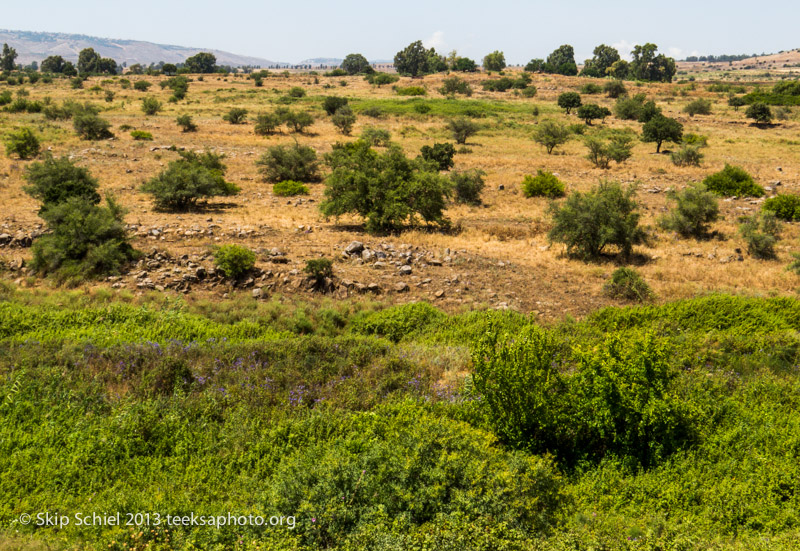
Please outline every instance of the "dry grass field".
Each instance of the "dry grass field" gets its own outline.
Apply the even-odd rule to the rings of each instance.
[[[691,132],[709,137],[701,167],[678,168],[651,143],[637,142],[631,160],[606,170],[597,169],[585,158],[586,148],[578,136],[550,155],[531,138],[536,125],[547,117],[582,125],[575,115],[566,116],[555,104],[561,92],[574,91],[593,79],[533,74],[537,95],[531,99],[509,92],[485,92],[479,87],[486,74],[465,75],[476,91],[471,98],[448,100],[437,91],[444,76],[400,80],[397,86],[423,85],[428,93],[421,100],[397,96],[391,86],[373,87],[361,77],[327,77],[298,73],[269,76],[259,88],[243,75],[193,77],[186,100],[169,104],[170,91],[157,86],[162,77],[128,76],[131,81],[146,79],[154,84],[148,93],[120,87],[120,78],[91,77],[80,90],[71,89],[67,80],[22,85],[32,99],[91,101],[103,107],[101,115],[112,123],[113,139],[94,142],[78,139],[70,122],[49,122],[40,114],[0,114],[0,134],[22,126],[31,126],[54,155],[69,155],[100,180],[101,191],[111,191],[128,211],[135,247],[147,253],[155,249],[210,264],[204,256],[215,243],[238,242],[259,252],[257,266],[272,273],[271,283],[253,282],[269,294],[311,293],[291,284],[309,258],[333,257],[336,278],[380,286],[380,299],[389,302],[429,300],[449,312],[479,307],[511,308],[537,313],[544,319],[580,316],[613,302],[603,294],[603,285],[616,266],[614,259],[590,264],[565,257],[562,246],[548,243],[548,200],[524,198],[519,187],[524,176],[543,169],[556,173],[570,191],[586,191],[606,179],[637,185],[642,220],[654,237],[650,247],[639,247],[637,268],[662,302],[717,291],[763,296],[796,294],[800,280],[785,268],[800,243],[796,224],[785,224],[776,261],[749,258],[737,229],[739,217],[759,210],[762,199],[720,200],[722,219],[713,225],[717,237],[705,241],[687,240],[655,227],[658,218],[670,207],[666,192],[700,180],[729,163],[742,166],[761,184],[783,193],[800,193],[800,125],[796,112],[768,128],[751,127],[743,112],[727,105],[727,94],[708,92],[708,82],[627,85],[631,94],[644,93]],[[274,197],[271,185],[261,181],[255,162],[268,146],[295,143],[310,145],[322,156],[338,141],[355,140],[367,125],[387,129],[409,156],[416,156],[423,145],[452,140],[446,127],[448,117],[409,110],[404,102],[440,102],[449,107],[487,101],[486,115],[474,119],[482,128],[456,156],[456,169],[480,168],[487,174],[482,207],[451,205],[446,212],[457,230],[446,233],[418,229],[381,237],[366,235],[355,218],[325,220],[318,210],[325,184],[310,184],[311,195],[298,199]],[[172,214],[154,211],[150,198],[139,191],[140,185],[178,157],[168,146],[194,150],[210,149],[226,155],[227,179],[241,186],[241,193],[201,212]],[[36,202],[23,192],[25,166],[31,162],[5,156],[0,161],[0,233],[32,232],[40,225]],[[289,107],[310,111],[316,120],[305,135],[285,132],[269,137],[254,135],[252,117],[276,108],[289,89],[298,85],[308,93]],[[397,251],[423,252],[443,263],[416,263],[412,275],[400,276],[393,265],[381,268],[342,257],[342,249],[355,239],[374,249],[392,245]],[[341,136],[320,107],[323,97],[333,95],[348,97],[358,117],[352,136]],[[121,278],[89,285],[147,291],[137,286],[138,267]],[[681,110],[699,96],[713,101],[712,115],[690,117]],[[30,248],[0,248],[0,261],[15,267],[30,256]],[[186,293],[189,300],[231,293],[230,286],[195,286]],[[17,270],[4,270],[1,276],[27,286],[52,285]],[[164,103],[164,109],[155,116],[144,116],[141,99],[152,94]],[[248,123],[234,126],[221,118],[232,107],[248,109]],[[612,117],[593,125],[632,129],[641,135],[641,124]],[[196,133],[182,133],[174,121],[179,114],[190,114],[199,128]],[[153,142],[134,141],[122,125],[153,133]],[[271,264],[268,252],[275,247],[286,254],[289,264]],[[612,109],[614,101],[600,93],[583,99]],[[367,106],[381,106],[386,114],[377,119],[360,113]],[[116,92],[109,104],[95,86]],[[410,285],[407,292],[395,291],[402,281]],[[342,287],[336,297],[355,294]]]

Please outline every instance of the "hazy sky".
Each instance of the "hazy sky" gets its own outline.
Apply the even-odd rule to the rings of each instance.
[[[495,48],[505,52],[507,63],[523,64],[535,57],[543,57],[563,43],[573,44],[579,63],[600,43],[614,45],[625,55],[635,43],[655,42],[663,52],[678,58],[694,54],[770,53],[800,47],[800,1],[780,0],[755,5],[751,2],[711,0],[629,1],[564,0],[560,1],[468,0],[395,0],[390,2],[291,0],[274,1],[216,0],[70,0],[5,2],[0,11],[0,29],[61,32],[217,49],[279,61],[294,62],[313,57],[341,57],[356,51],[371,59],[391,59],[397,51],[418,38],[444,54],[455,48],[459,53],[478,60]]]

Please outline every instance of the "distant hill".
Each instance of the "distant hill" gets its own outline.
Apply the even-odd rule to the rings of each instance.
[[[181,63],[188,57],[200,52],[209,52],[215,55],[219,65],[267,67],[272,66],[289,66],[284,62],[277,62],[262,58],[239,55],[219,50],[158,44],[144,41],[112,39],[73,34],[4,30],[0,30],[0,44],[6,43],[15,48],[18,54],[17,63],[28,64],[34,61],[40,62],[48,56],[59,55],[68,61],[76,62],[80,51],[85,48],[93,48],[102,56],[114,59],[117,63],[131,65],[137,63],[146,64],[162,62]]]

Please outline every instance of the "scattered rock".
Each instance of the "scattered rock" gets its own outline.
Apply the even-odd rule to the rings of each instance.
[[[262,288],[254,288],[252,291],[252,297],[256,299],[261,298],[263,294],[263,292]]]
[[[411,275],[413,271],[413,270],[411,266],[406,264],[407,265],[403,265],[398,268],[398,272],[402,275]]]
[[[364,249],[364,244],[358,241],[352,241],[344,250],[344,252],[349,255],[360,254]]]
[[[398,293],[404,293],[409,291],[410,289],[408,284],[404,282],[401,282],[394,285],[394,290]]]

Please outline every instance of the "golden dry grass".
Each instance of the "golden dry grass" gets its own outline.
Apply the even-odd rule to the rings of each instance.
[[[381,242],[416,246],[444,256],[445,248],[455,252],[453,263],[415,273],[409,294],[390,295],[392,300],[432,299],[437,289],[446,291],[439,304],[450,309],[503,303],[548,317],[580,315],[611,302],[601,293],[604,282],[616,266],[611,262],[590,265],[563,257],[561,246],[547,246],[547,200],[524,198],[519,188],[523,177],[541,168],[557,173],[571,191],[589,189],[605,178],[638,185],[644,224],[652,227],[669,206],[664,191],[698,180],[730,163],[742,166],[762,184],[781,179],[781,192],[799,193],[800,146],[797,120],[789,119],[770,129],[751,128],[742,113],[727,106],[726,95],[707,92],[705,85],[627,83],[630,93],[646,93],[689,131],[709,136],[702,167],[676,168],[667,155],[654,155],[655,144],[638,143],[629,162],[607,170],[595,169],[585,157],[585,146],[576,138],[550,156],[530,138],[537,122],[551,117],[574,124],[580,120],[563,115],[554,104],[558,95],[591,80],[536,74],[532,83],[540,91],[533,99],[481,90],[479,83],[486,75],[466,75],[476,91],[472,99],[502,100],[520,109],[476,120],[485,128],[468,142],[469,153],[456,155],[456,169],[479,168],[487,172],[483,207],[451,206],[446,214],[463,230],[454,235],[415,230],[380,239],[321,218],[318,209],[324,185],[312,184],[311,201],[273,197],[270,185],[261,182],[254,162],[270,145],[298,142],[312,146],[323,155],[335,141],[356,139],[339,134],[321,110],[319,99],[330,94],[359,99],[398,99],[390,87],[374,88],[359,77],[331,78],[297,74],[266,78],[261,89],[245,78],[209,76],[191,83],[186,101],[167,103],[169,93],[156,86],[161,77],[127,77],[150,80],[154,85],[148,93],[120,89],[119,79],[91,78],[82,90],[71,90],[66,81],[25,86],[33,99],[92,101],[108,109],[101,115],[111,121],[117,139],[92,143],[77,139],[69,122],[49,123],[40,115],[2,113],[0,132],[23,125],[32,126],[55,155],[72,155],[129,209],[127,222],[143,226],[206,227],[210,218],[228,231],[237,228],[262,229],[262,237],[237,239],[254,248],[280,248],[288,252],[296,269],[308,258],[322,255],[338,258],[341,247],[355,238],[376,246]],[[660,230],[653,247],[639,249],[650,260],[637,267],[661,300],[688,297],[717,290],[753,294],[793,294],[799,277],[784,270],[792,250],[797,250],[799,232],[795,225],[786,225],[777,261],[761,261],[745,256],[744,261],[720,262],[746,247],[737,232],[737,218],[760,208],[746,198],[721,202],[723,219],[713,226],[726,238],[706,241],[684,240]],[[205,213],[167,214],[154,211],[149,198],[138,191],[140,185],[178,155],[152,147],[173,145],[195,150],[209,148],[226,154],[227,178],[242,187],[231,208]],[[232,107],[245,107],[250,116],[276,108],[276,100],[293,86],[302,86],[309,95],[291,108],[309,109],[317,119],[307,135],[282,133],[268,138],[254,135],[252,123],[231,126],[220,117]],[[418,113],[374,119],[360,115],[352,136],[367,126],[387,127],[409,155],[416,155],[422,145],[449,140],[444,118]],[[4,198],[1,221],[10,230],[35,227],[37,204],[22,191],[25,162],[5,157],[0,160],[0,190]],[[164,240],[137,239],[136,245],[144,250],[156,246],[179,254],[205,251],[213,241],[167,234]],[[369,267],[342,261],[336,264],[337,276],[364,282],[398,281]],[[690,118],[682,112],[684,105],[699,96],[714,100],[713,115]],[[140,109],[142,97],[153,94],[165,103],[163,112],[147,118]],[[153,133],[154,142],[137,142],[118,128],[124,124]],[[200,131],[183,134],[174,122],[178,114],[192,114]],[[412,81],[428,88],[428,98],[438,98],[442,75]],[[102,102],[102,94],[88,90],[96,84],[116,92],[113,103]],[[641,129],[641,124],[608,118],[605,127]],[[583,99],[613,108],[613,100],[596,94]],[[3,258],[25,257],[31,251],[0,249]],[[311,233],[296,231],[300,225],[314,228]],[[358,219],[342,219],[339,223],[357,223]],[[537,118],[532,114],[534,105],[541,111]],[[402,79],[399,86],[411,84],[411,79]]]

